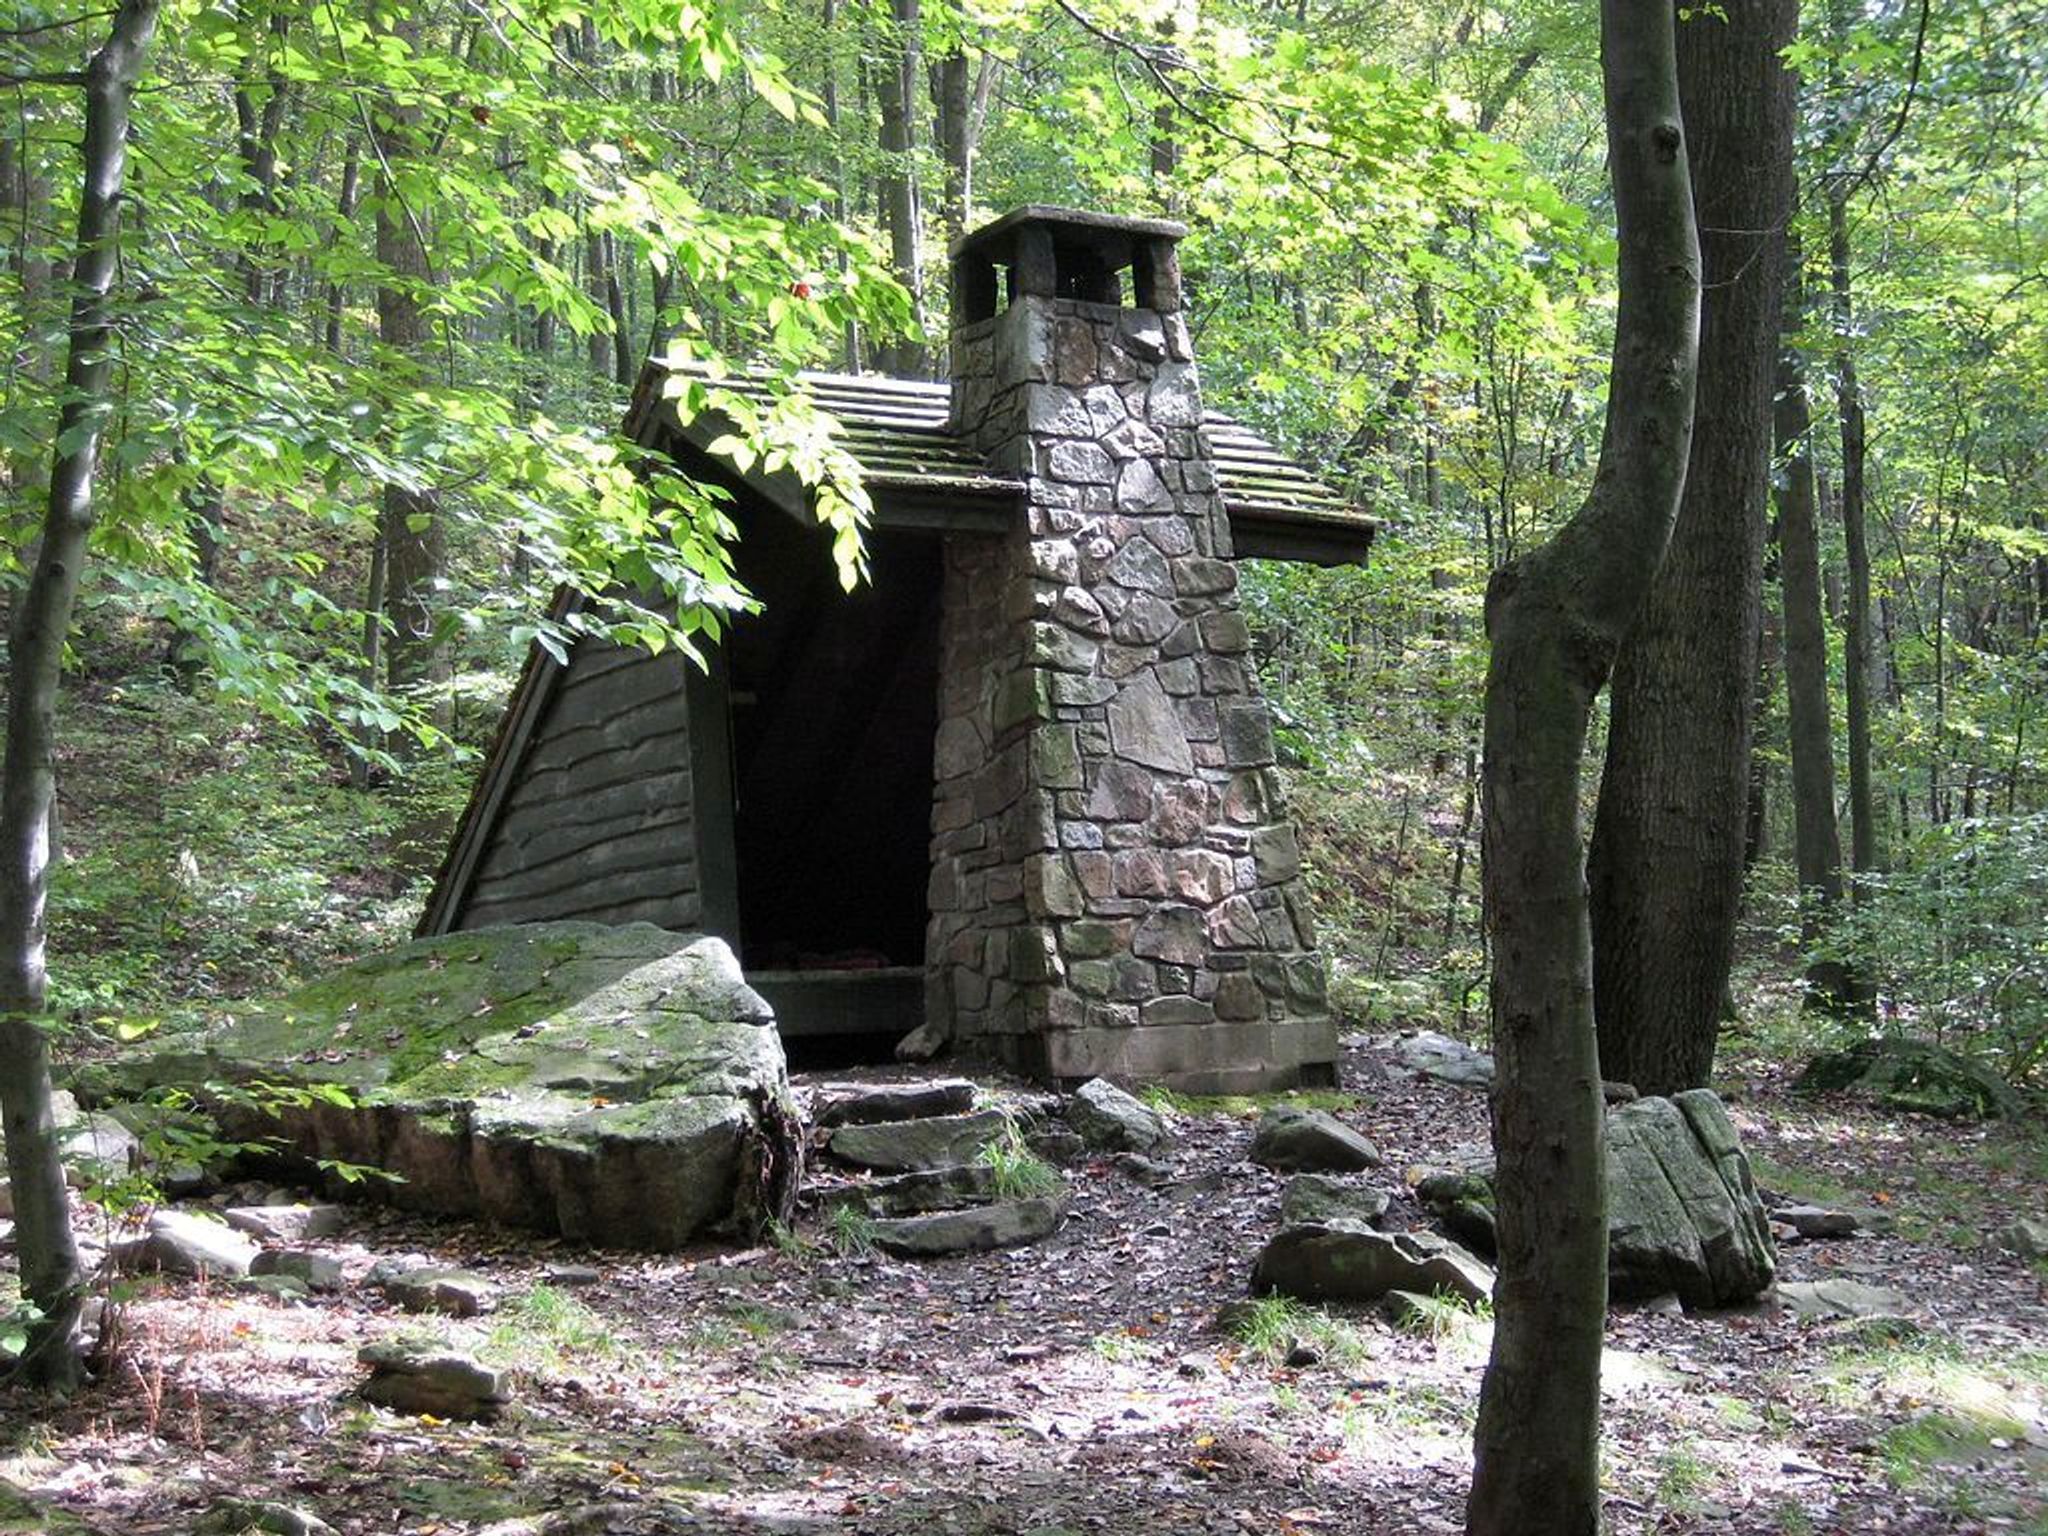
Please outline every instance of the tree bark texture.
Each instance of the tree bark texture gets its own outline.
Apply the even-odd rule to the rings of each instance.
[[[4,1129],[22,1291],[43,1314],[29,1338],[19,1371],[31,1382],[62,1390],[75,1384],[81,1281],[51,1103],[48,1044],[41,1017],[46,999],[46,895],[50,815],[55,785],[56,710],[65,646],[94,518],[94,479],[109,403],[113,337],[109,296],[115,277],[131,100],[157,26],[159,0],[125,0],[86,72],[83,168],[64,396],[41,537],[27,588],[18,599],[10,638],[7,736],[0,778],[0,1062],[0,1129]]]
[[[385,568],[386,680],[394,690],[430,688],[448,679],[447,644],[438,634],[435,595],[446,569],[445,528],[434,492],[389,483],[382,493],[379,526]],[[432,331],[420,300],[433,277],[424,232],[414,211],[405,206],[394,174],[414,148],[418,109],[386,103],[380,115],[377,149],[380,169],[375,227],[376,255],[384,274],[377,292],[379,335],[383,345],[423,372]]]
[[[1594,1031],[1592,957],[1579,816],[1581,766],[1591,708],[1662,559],[1684,483],[1692,426],[1699,309],[1699,258],[1678,98],[1672,7],[1602,0],[1602,53],[1610,161],[1619,231],[1619,305],[1607,420],[1595,482],[1586,502],[1552,541],[1501,569],[1488,591],[1487,620],[1493,647],[1486,689],[1483,839],[1485,910],[1495,953],[1491,1003],[1497,1070],[1491,1105],[1496,1160],[1499,1257],[1494,1344],[1481,1395],[1467,1523],[1469,1536],[1593,1536],[1599,1529],[1599,1370],[1607,1291],[1603,1102]]]
[[[1828,911],[1843,895],[1842,856],[1837,819],[1831,712],[1819,542],[1818,498],[1811,439],[1812,419],[1805,372],[1799,353],[1789,345],[1781,350],[1773,424],[1780,464],[1778,502],[1784,658],[1796,871],[1801,897],[1802,938],[1810,948]],[[1808,966],[1809,995],[1823,1003],[1845,1001],[1850,993],[1840,962],[1822,960]],[[1800,290],[1795,277],[1786,290],[1786,331],[1797,332],[1801,318]],[[1796,274],[1796,253],[1786,263]]]
[[[336,209],[338,230],[345,230],[356,215],[360,184],[360,142],[351,135],[345,151]],[[328,283],[322,344],[328,352],[340,357],[343,350],[343,323],[345,292],[341,281]]]
[[[1871,571],[1867,537],[1866,479],[1867,425],[1853,347],[1854,313],[1851,239],[1848,220],[1848,184],[1838,180],[1829,191],[1830,260],[1832,319],[1836,335],[1836,390],[1842,464],[1839,502],[1845,542],[1847,574],[1845,609],[1845,700],[1851,833],[1851,867],[1858,875],[1875,871],[1880,861],[1871,760]]]
[[[1796,30],[1796,0],[1735,0],[1725,15],[1699,10],[1678,26],[1679,77],[1705,276],[1696,430],[1672,544],[1614,670],[1610,735],[1589,864],[1599,1046],[1603,1073],[1656,1095],[1705,1085],[1710,1075],[1742,890],[1771,446],[1771,401],[1779,343],[1784,229],[1791,205],[1794,79],[1779,57]]]
[[[920,257],[921,207],[915,160],[917,141],[915,117],[919,80],[922,73],[920,0],[891,0],[885,57],[877,76],[877,94],[881,110],[880,144],[886,161],[879,181],[880,200],[889,238],[893,276],[911,294],[912,325],[921,333],[925,319],[925,298]],[[923,342],[907,338],[882,348],[878,360],[886,372],[920,377],[930,365]]]
[[[932,68],[938,140],[946,171],[941,219],[948,247],[964,235],[972,199],[972,175],[975,150],[970,61],[963,43],[957,42]]]

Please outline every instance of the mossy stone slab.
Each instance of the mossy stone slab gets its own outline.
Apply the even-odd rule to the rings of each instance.
[[[773,1016],[723,941],[646,926],[557,923],[478,930],[423,940],[351,964],[284,997],[81,1073],[77,1088],[88,1100],[118,1100],[168,1085],[214,1102],[231,1135],[281,1137],[289,1161],[358,1163],[402,1178],[346,1186],[411,1208],[533,1227],[608,1246],[671,1249],[718,1229],[746,1236],[789,1213],[801,1167],[796,1112]],[[346,1089],[350,1103],[308,1102],[269,1118],[225,1102],[207,1086],[259,1082]]]

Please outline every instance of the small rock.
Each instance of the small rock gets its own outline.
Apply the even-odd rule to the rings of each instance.
[[[296,1243],[331,1236],[340,1231],[346,1222],[346,1214],[338,1205],[294,1203],[287,1204],[237,1205],[224,1210],[223,1216],[229,1226],[264,1241],[276,1243]]]
[[[1136,1153],[1120,1153],[1111,1158],[1111,1166],[1137,1182],[1151,1188],[1157,1188],[1172,1182],[1176,1171],[1167,1163]]]
[[[976,1084],[964,1079],[943,1079],[909,1083],[857,1084],[848,1083],[820,1084],[814,1091],[814,1123],[823,1129],[845,1124],[871,1124],[956,1115],[972,1111],[977,1093]]]
[[[1414,1186],[1417,1198],[1451,1237],[1481,1255],[1489,1258],[1497,1252],[1497,1234],[1490,1177],[1476,1173],[1434,1172],[1421,1177]]]
[[[1447,1291],[1475,1303],[1490,1298],[1494,1279],[1491,1269],[1458,1245],[1429,1232],[1388,1233],[1367,1230],[1306,1225],[1283,1230],[1262,1251],[1253,1269],[1252,1290],[1261,1293],[1275,1291],[1307,1301],[1376,1301],[1391,1290],[1402,1289],[1425,1293]]]
[[[1183,1379],[1192,1380],[1205,1379],[1209,1374],[1211,1362],[1203,1356],[1191,1353],[1181,1356],[1176,1363],[1176,1374]]]
[[[203,1196],[213,1196],[218,1187],[218,1180],[214,1171],[200,1164],[189,1162],[180,1162],[162,1168],[155,1175],[157,1184],[166,1196],[177,1199],[188,1199]]]
[[[1052,1198],[1040,1198],[924,1215],[875,1221],[871,1238],[877,1248],[902,1257],[930,1257],[1010,1248],[1041,1240],[1057,1230],[1064,1218],[1064,1204]]]
[[[298,1279],[311,1291],[329,1292],[341,1289],[343,1282],[343,1269],[340,1261],[332,1256],[304,1249],[270,1248],[259,1252],[251,1263],[250,1276],[282,1275]]]
[[[592,1266],[573,1264],[551,1264],[544,1273],[549,1284],[566,1288],[581,1288],[601,1284],[605,1274],[599,1269]]]
[[[230,1499],[218,1504],[204,1516],[194,1528],[194,1536],[251,1536],[255,1532],[265,1536],[335,1536],[334,1528],[319,1517],[285,1504],[272,1501]]]
[[[368,1280],[396,1305],[409,1312],[438,1312],[460,1317],[476,1316],[496,1308],[499,1288],[486,1278],[463,1269],[427,1266],[383,1274],[374,1269]]]
[[[116,1246],[112,1253],[118,1264],[129,1269],[157,1269],[166,1273],[240,1278],[249,1274],[258,1250],[247,1238],[213,1219],[178,1210],[159,1210],[151,1216],[143,1235]]]
[[[1083,1083],[1065,1103],[1065,1119],[1089,1147],[1096,1150],[1143,1153],[1151,1150],[1166,1138],[1166,1128],[1159,1115],[1136,1098],[1106,1080],[1098,1078]]]
[[[1034,1126],[1025,1136],[1026,1145],[1046,1161],[1066,1167],[1081,1160],[1087,1153],[1087,1144],[1080,1135],[1062,1124]]]
[[[974,1161],[981,1149],[1009,1133],[1010,1119],[996,1110],[965,1115],[937,1117],[888,1123],[847,1125],[834,1129],[825,1140],[828,1153],[842,1162],[880,1172],[926,1171]]]
[[[232,1285],[237,1292],[263,1296],[282,1302],[299,1302],[309,1300],[312,1293],[306,1281],[298,1276],[286,1274],[252,1274],[232,1281]]]
[[[371,1367],[371,1375],[360,1391],[365,1400],[401,1413],[428,1414],[445,1419],[493,1419],[512,1398],[506,1373],[483,1365],[468,1355],[397,1341],[388,1341],[364,1346],[358,1353],[359,1362]]]
[[[1778,1284],[1772,1293],[1779,1306],[1801,1320],[1812,1321],[1833,1318],[1875,1318],[1904,1314],[1910,1310],[1910,1301],[1905,1293],[1891,1288],[1872,1286],[1849,1280],[1837,1279],[1814,1282],[1795,1282]]]
[[[1321,1363],[1323,1354],[1311,1344],[1299,1339],[1292,1341],[1282,1361],[1283,1367],[1299,1369],[1312,1367]]]
[[[918,1026],[903,1037],[896,1045],[894,1053],[897,1060],[905,1062],[923,1062],[932,1060],[945,1052],[950,1044],[950,1032],[936,1023],[928,1022]]]
[[[2020,1257],[2030,1259],[2048,1257],[2048,1222],[2033,1218],[2022,1217],[2016,1219],[2000,1230],[1996,1237],[1999,1246]]]
[[[1341,1172],[1358,1171],[1379,1166],[1382,1160],[1376,1148],[1362,1135],[1326,1112],[1277,1107],[1266,1112],[1258,1122],[1249,1154],[1251,1161],[1282,1172],[1324,1171]]]
[[[1433,1031],[1422,1030],[1401,1037],[1395,1047],[1396,1057],[1410,1070],[1453,1085],[1482,1089],[1489,1088],[1493,1082],[1495,1067],[1492,1055]]]
[[[1773,1213],[1774,1219],[1788,1224],[1802,1238],[1813,1240],[1853,1237],[1859,1228],[1856,1218],[1851,1214],[1810,1205],[1785,1206]]]
[[[1378,1223],[1390,1204],[1389,1195],[1356,1182],[1328,1175],[1310,1173],[1297,1175],[1288,1182],[1281,1196],[1281,1218],[1284,1225],[1353,1225],[1370,1228]]]

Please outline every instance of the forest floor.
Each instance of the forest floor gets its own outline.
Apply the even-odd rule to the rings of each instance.
[[[507,1519],[555,1515],[548,1536],[685,1532],[948,1533],[1233,1532],[1413,1536],[1459,1531],[1487,1321],[1449,1308],[1427,1331],[1400,1331],[1373,1314],[1263,1308],[1249,1338],[1212,1327],[1275,1226],[1280,1178],[1245,1161],[1252,1103],[1196,1100],[1177,1107],[1168,1178],[1150,1185],[1105,1162],[1071,1167],[1072,1213],[1057,1236],[1024,1250],[918,1264],[834,1248],[814,1224],[782,1247],[655,1256],[588,1252],[517,1234],[354,1207],[345,1231],[323,1242],[356,1282],[340,1294],[287,1305],[185,1281],[156,1281],[123,1308],[117,1368],[55,1414],[0,1394],[0,1532],[187,1533],[224,1497],[279,1499],[353,1536],[471,1536]],[[1918,1328],[1802,1323],[1769,1308],[1691,1317],[1646,1309],[1615,1312],[1605,1373],[1608,1516],[1616,1533],[2048,1533],[2048,1297],[2041,1272],[1992,1249],[1981,1234],[2042,1208],[2048,1161],[2039,1127],[1978,1129],[1793,1100],[1772,1068],[1729,1072],[1723,1086],[1766,1186],[1896,1212],[1897,1235],[1784,1246],[1783,1278],[1853,1277],[1906,1290]],[[1400,1175],[1486,1140],[1484,1096],[1402,1073],[1381,1041],[1356,1036],[1345,1048],[1343,1113],[1386,1153],[1391,1225],[1422,1224]],[[357,1401],[359,1345],[423,1330],[518,1373],[517,1404],[495,1425],[398,1417]],[[507,1300],[496,1313],[463,1321],[399,1314],[359,1281],[378,1258],[416,1252],[488,1274]]]

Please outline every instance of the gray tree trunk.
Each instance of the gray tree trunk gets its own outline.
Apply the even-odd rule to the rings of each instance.
[[[1700,10],[1678,28],[1679,76],[1705,275],[1697,427],[1671,547],[1615,666],[1609,740],[1589,863],[1596,1005],[1602,1072],[1655,1095],[1703,1086],[1710,1076],[1742,890],[1770,467],[1772,391],[1779,345],[1784,231],[1791,204],[1795,80],[1779,57],[1796,32],[1796,0],[1734,0],[1724,16]]]
[[[890,0],[891,27],[885,57],[877,75],[877,94],[881,110],[880,144],[886,161],[879,182],[880,200],[889,238],[893,276],[912,296],[912,324],[921,330],[925,320],[925,302],[920,255],[921,209],[915,158],[918,140],[914,113],[919,96],[917,84],[922,73],[920,0]],[[907,376],[923,376],[930,364],[925,347],[917,340],[901,340],[878,350],[878,361],[886,371]]]
[[[79,1367],[75,1346],[82,1284],[52,1110],[48,1044],[42,1017],[46,995],[46,887],[56,739],[56,712],[65,645],[95,514],[93,490],[113,364],[109,296],[115,277],[131,98],[156,30],[160,0],[123,0],[104,43],[87,66],[82,180],[65,385],[42,534],[27,587],[17,602],[10,639],[6,756],[0,768],[0,1129],[4,1129],[22,1291],[41,1313],[18,1369],[27,1381],[61,1390],[76,1385]]]
[[[971,203],[975,144],[970,61],[963,43],[957,40],[932,68],[933,94],[937,110],[937,136],[946,171],[941,217],[948,247],[965,233]]]
[[[1589,499],[1551,542],[1505,566],[1491,582],[1486,615],[1493,646],[1485,697],[1484,902],[1494,949],[1492,1016],[1498,1071],[1492,1097],[1500,1260],[1494,1342],[1481,1394],[1467,1522],[1469,1536],[1594,1536],[1600,1525],[1598,1384],[1607,1288],[1603,1105],[1594,1031],[1591,941],[1581,848],[1580,775],[1590,711],[1663,556],[1686,476],[1698,348],[1699,258],[1678,96],[1672,7],[1602,0],[1602,47],[1609,153],[1619,231],[1619,306],[1606,429]]]
[[[1835,373],[1842,467],[1839,499],[1848,569],[1845,608],[1845,697],[1851,833],[1851,867],[1858,875],[1876,871],[1880,861],[1871,755],[1871,571],[1867,537],[1866,483],[1867,425],[1853,347],[1854,305],[1847,181],[1838,179],[1829,190],[1830,267],[1833,322],[1837,338]]]
[[[1819,545],[1818,499],[1811,439],[1812,419],[1804,365],[1797,351],[1789,345],[1781,350],[1774,420],[1780,467],[1778,506],[1785,677],[1797,879],[1801,895],[1802,938],[1813,946],[1829,911],[1843,896],[1842,854],[1838,830],[1827,651]],[[1853,989],[1845,967],[1838,961],[1820,959],[1808,965],[1807,982],[1811,1000],[1831,1008],[1851,1001]],[[1797,332],[1801,322],[1801,291],[1795,275],[1786,292],[1786,331]],[[1787,259],[1788,272],[1797,274],[1797,250]]]
[[[436,494],[392,483],[383,490],[378,535],[384,558],[384,615],[389,634],[385,650],[386,680],[393,689],[431,690],[450,676],[447,648],[438,631],[436,590],[446,570],[446,534]],[[375,233],[377,259],[386,276],[376,292],[380,341],[391,351],[424,366],[432,335],[419,297],[433,277],[424,232],[416,211],[404,206],[390,176],[382,173],[413,153],[420,109],[387,102],[380,113],[377,146],[380,171]],[[396,30],[409,41],[416,24],[407,22]]]

